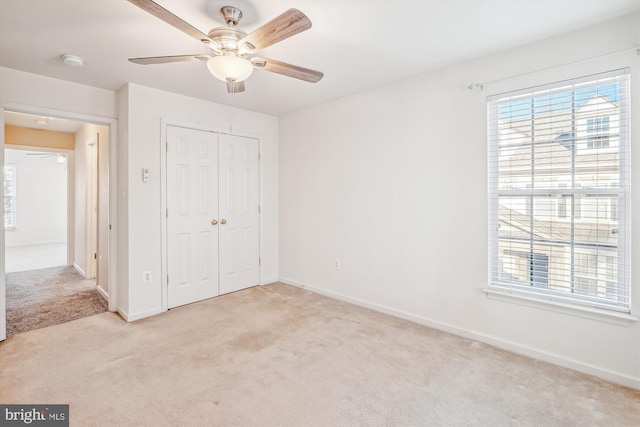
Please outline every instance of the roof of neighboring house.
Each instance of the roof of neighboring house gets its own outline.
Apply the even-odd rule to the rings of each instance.
[[[541,113],[536,113],[533,124],[530,115],[518,120],[509,121],[500,119],[499,124],[500,131],[507,133],[511,136],[518,138],[523,137],[531,141],[532,127],[532,123],[534,126],[534,141],[554,140],[558,139],[561,135],[569,135],[574,134],[575,118],[582,118],[590,116],[596,117],[601,116],[618,114],[619,108],[618,104],[601,95],[595,95],[577,109],[574,114],[569,110],[559,110],[555,112],[551,111],[545,114]]]
[[[579,244],[605,246],[618,246],[617,225],[607,220],[583,219],[575,222],[573,233],[573,241]],[[571,221],[552,218],[543,220],[533,217],[533,240],[552,243],[557,242],[567,242],[571,240]],[[524,239],[530,239],[530,216],[523,214],[504,206],[499,205],[499,223],[510,227],[507,237],[501,232],[501,237]]]
[[[535,174],[572,174],[572,157],[571,144],[563,141],[536,145],[532,156],[532,149],[531,145],[515,147],[511,150],[502,150],[501,155],[498,161],[502,163],[508,162],[508,168],[499,168],[500,176],[522,175],[531,175],[532,159],[535,163]],[[583,174],[595,172],[602,173],[617,173],[619,169],[619,154],[618,150],[603,149],[597,149],[581,150],[575,153],[574,166],[576,174]]]

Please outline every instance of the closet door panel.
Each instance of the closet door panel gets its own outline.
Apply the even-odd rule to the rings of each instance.
[[[167,251],[168,293],[168,307],[171,308],[219,295],[218,246],[219,242],[218,207],[218,134],[210,132],[171,126],[167,126]]]
[[[231,292],[257,285],[259,284],[259,174],[258,139],[221,134],[219,142],[220,214],[220,294]]]

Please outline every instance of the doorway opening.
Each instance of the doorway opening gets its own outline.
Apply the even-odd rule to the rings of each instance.
[[[4,115],[5,126],[4,177],[4,205],[7,336],[76,319],[107,311],[109,294],[108,283],[108,215],[109,211],[108,164],[108,126],[6,111]]]
[[[4,182],[5,272],[12,273],[68,265],[67,207],[68,187],[68,153],[65,149],[56,152],[43,149],[5,148]]]

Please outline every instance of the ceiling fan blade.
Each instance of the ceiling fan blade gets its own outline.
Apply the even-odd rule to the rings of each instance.
[[[301,32],[311,28],[312,24],[308,17],[298,10],[292,8],[265,24],[258,28],[238,42],[239,47],[250,52],[256,52]]]
[[[170,63],[192,61],[198,60],[205,61],[212,57],[208,55],[203,55],[198,54],[194,55],[189,55],[167,56],[154,57],[132,58],[129,59],[130,62],[142,65],[157,64]]]
[[[231,81],[227,81],[227,89],[228,93],[237,93],[244,92],[245,88],[244,81],[236,82]]]
[[[297,66],[275,60],[256,57],[250,59],[255,68],[257,68],[295,78],[309,82],[315,83],[321,80],[324,74],[322,72]]]
[[[186,22],[158,4],[151,0],[127,0],[131,3],[135,5],[185,33],[197,40],[208,43],[213,41],[208,36]]]

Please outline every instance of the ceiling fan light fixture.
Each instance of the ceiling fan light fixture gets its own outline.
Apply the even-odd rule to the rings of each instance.
[[[245,80],[252,74],[253,66],[250,61],[242,57],[221,55],[223,56],[214,56],[207,61],[207,66],[210,72],[218,79],[224,81],[229,81],[240,82]]]

